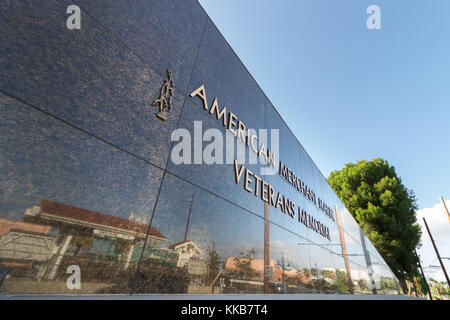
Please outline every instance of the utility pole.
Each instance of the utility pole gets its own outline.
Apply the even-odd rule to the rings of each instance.
[[[188,216],[187,221],[185,233],[184,237],[184,241],[188,240],[187,239],[188,228],[189,226],[191,214],[192,207],[194,199],[194,197],[193,195],[190,199],[190,207]]]
[[[434,240],[432,236],[426,221],[424,217],[423,220],[425,224],[427,230],[433,245],[435,251],[438,259],[440,263],[442,269],[446,278],[448,284],[450,287],[450,281],[444,265],[442,261],[441,257],[439,253]]]
[[[423,270],[421,264],[420,259],[416,251],[416,249],[414,249],[416,257],[418,258],[418,262],[421,273],[424,280],[425,281],[427,290],[430,300],[433,300],[429,286]]]
[[[264,293],[269,295],[270,291],[269,285],[270,275],[270,266],[269,245],[269,236],[270,226],[268,217],[269,213],[269,205],[266,201],[265,206],[265,223],[264,244]]]
[[[442,204],[448,220],[450,223],[450,214],[445,202],[442,196],[441,195],[440,200]]]

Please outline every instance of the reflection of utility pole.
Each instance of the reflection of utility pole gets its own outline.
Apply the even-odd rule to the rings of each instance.
[[[285,281],[285,264],[283,252],[281,252],[281,260],[282,276],[282,282],[284,285]]]
[[[269,287],[270,271],[270,266],[269,245],[269,236],[270,226],[268,218],[269,210],[269,206],[267,202],[265,204],[265,223],[264,244],[264,291],[265,295],[270,293]]]
[[[373,272],[372,262],[370,256],[370,254],[367,249],[365,240],[365,236],[361,228],[360,229],[360,233],[361,243],[363,248],[366,264],[368,268],[369,281],[371,282],[372,292],[376,295],[377,293],[376,288],[376,284],[374,279]]]
[[[345,265],[346,269],[348,284],[350,293],[353,294],[353,282],[351,276],[351,272],[347,254],[345,241],[344,232],[341,225],[339,210],[337,205],[335,205],[336,217],[337,224],[338,226],[341,244],[342,251],[342,255],[344,258]]]
[[[450,214],[448,209],[442,196],[440,198],[442,204],[448,220],[450,223]]]
[[[437,248],[434,240],[432,236],[426,221],[424,217],[423,220],[429,235],[433,245],[435,251],[439,261],[442,269],[446,278],[447,282],[450,288],[450,281],[444,265],[441,258]]]
[[[431,301],[432,300],[433,300],[429,286],[423,270],[421,264],[419,256],[417,254],[416,249],[414,249],[415,254],[418,260],[418,262],[421,272],[423,278],[426,284],[426,287]]]
[[[194,197],[193,195],[190,199],[190,207],[188,216],[187,220],[185,233],[184,237],[184,241],[188,240],[187,239],[188,228],[189,226],[190,221],[191,213]]]

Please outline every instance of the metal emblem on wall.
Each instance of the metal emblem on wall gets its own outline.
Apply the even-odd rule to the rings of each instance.
[[[161,120],[165,121],[171,109],[172,98],[174,93],[174,83],[172,77],[172,71],[168,69],[167,72],[167,79],[164,80],[164,84],[160,89],[159,98],[153,101],[152,106],[158,107],[159,112],[155,114]]]

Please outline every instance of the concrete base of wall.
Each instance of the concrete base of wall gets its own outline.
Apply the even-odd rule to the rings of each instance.
[[[402,295],[353,295],[323,294],[286,294],[274,295],[270,294],[266,295],[251,294],[241,295],[236,295],[232,294],[228,295],[175,295],[127,295],[46,295],[40,294],[38,295],[0,295],[0,300],[65,300],[69,299],[78,300],[94,300],[98,299],[119,300],[427,300],[424,298],[419,298]]]

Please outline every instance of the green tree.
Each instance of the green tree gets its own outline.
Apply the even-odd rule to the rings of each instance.
[[[428,295],[427,283],[426,282],[422,275],[419,275],[418,280],[418,282],[419,284],[423,295],[426,296]]]
[[[351,163],[346,165],[342,170],[331,172],[328,181],[360,226],[375,247],[382,256],[398,278],[404,288],[406,288],[406,280],[414,282],[414,276],[418,276],[417,265],[417,258],[414,253],[414,249],[420,244],[421,231],[416,219],[416,212],[417,208],[415,195],[402,184],[401,178],[397,176],[395,168],[382,159],[377,158],[370,161],[359,161],[355,164]]]

